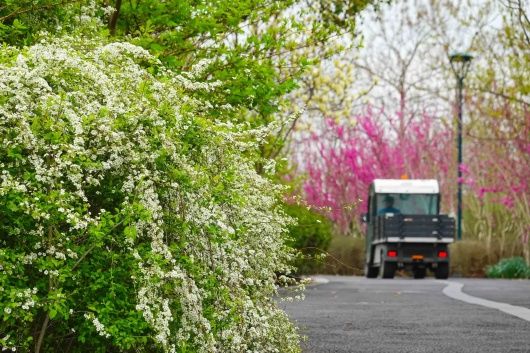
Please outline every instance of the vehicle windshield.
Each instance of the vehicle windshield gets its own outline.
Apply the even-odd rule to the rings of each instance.
[[[396,213],[414,215],[434,215],[438,214],[438,194],[376,194],[376,204],[377,214]]]

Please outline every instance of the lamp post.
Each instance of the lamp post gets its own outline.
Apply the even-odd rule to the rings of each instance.
[[[457,146],[458,154],[457,177],[458,175],[457,183],[458,187],[457,196],[457,240],[462,240],[462,171],[461,167],[462,163],[462,126],[463,96],[464,80],[468,72],[473,56],[468,53],[454,53],[449,57],[452,70],[455,75],[457,82],[457,104],[458,109],[457,111],[458,115],[457,122]]]

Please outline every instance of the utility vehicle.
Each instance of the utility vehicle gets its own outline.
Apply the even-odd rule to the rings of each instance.
[[[455,225],[454,218],[447,215],[440,214],[440,198],[439,185],[436,180],[390,179],[377,179],[370,185],[368,203],[368,213],[363,216],[363,220],[366,224],[366,252],[365,275],[369,278],[375,278],[379,275],[383,278],[393,278],[397,269],[407,268],[411,270],[415,278],[424,278],[429,268],[437,279],[446,279],[449,275],[449,252],[448,245],[454,241]]]

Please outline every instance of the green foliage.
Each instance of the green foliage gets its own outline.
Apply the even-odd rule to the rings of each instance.
[[[302,49],[325,47],[327,40],[338,33],[349,33],[355,29],[355,15],[369,2],[365,0],[347,1],[337,0],[308,3],[292,0],[243,0],[234,2],[175,0],[161,2],[156,0],[123,2],[117,24],[116,34],[133,35],[136,43],[154,52],[169,66],[179,70],[185,69],[199,60],[206,58],[214,60],[214,64],[203,76],[222,80],[225,84],[224,91],[212,100],[217,103],[226,102],[235,107],[244,107],[256,113],[250,123],[263,124],[271,114],[277,111],[280,98],[296,86],[295,81],[307,65],[314,60],[324,59]]]
[[[332,225],[329,219],[313,211],[302,205],[290,204],[284,204],[285,212],[295,220],[296,224],[289,226],[289,232],[290,238],[289,245],[300,251],[299,256],[295,264],[298,269],[298,273],[302,274],[318,272],[322,265],[321,256],[327,252],[332,236],[333,230]]]
[[[487,268],[486,273],[487,277],[492,278],[500,278],[519,279],[523,279],[530,278],[530,265],[521,257],[511,257],[513,258],[502,259],[496,264]]]
[[[30,45],[36,42],[41,36],[42,31],[56,34],[67,33],[75,31],[83,31],[83,28],[94,28],[86,25],[93,24],[100,21],[95,17],[103,15],[103,9],[97,9],[95,5],[89,0],[67,0],[63,1],[49,0],[6,0],[0,2],[0,42],[17,46]]]
[[[230,117],[239,121],[247,121],[253,126],[265,125],[272,120],[271,115],[277,112],[283,96],[297,86],[296,81],[309,64],[333,55],[340,48],[328,44],[329,39],[349,33],[353,34],[355,29],[355,15],[371,1],[365,0],[346,1],[342,0],[328,0],[313,2],[294,0],[242,0],[234,2],[196,0],[140,0],[110,2],[111,6],[119,6],[119,11],[112,11],[108,1],[72,0],[61,2],[51,0],[9,1],[0,9],[0,41],[14,45],[31,44],[39,38],[38,33],[43,30],[56,34],[84,31],[87,21],[108,23],[108,30],[104,30],[102,26],[96,30],[120,38],[126,38],[148,50],[159,58],[166,66],[178,71],[186,71],[205,58],[211,60],[211,64],[200,76],[201,81],[222,80],[224,89],[208,95],[210,114],[220,116],[218,106],[229,104],[236,108],[243,108],[252,113]],[[195,92],[198,97],[205,92]]]

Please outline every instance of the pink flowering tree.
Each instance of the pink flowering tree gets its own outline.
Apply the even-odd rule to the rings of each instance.
[[[312,133],[302,144],[298,162],[299,167],[307,173],[307,178],[303,186],[303,193],[308,204],[326,214],[334,221],[342,232],[354,231],[359,228],[358,220],[360,214],[366,211],[366,198],[369,184],[376,178],[399,178],[405,176],[409,178],[435,178],[442,182],[446,200],[450,203],[453,189],[450,184],[453,168],[453,137],[452,130],[440,123],[440,121],[426,114],[408,121],[404,129],[396,129],[394,123],[403,121],[399,115],[390,120],[384,115],[369,108],[366,113],[355,117],[350,123],[338,123],[330,118],[326,120],[320,134]]]
[[[502,24],[498,29],[485,34],[474,44],[482,59],[475,62],[468,80],[467,117],[465,140],[467,144],[464,157],[467,169],[464,178],[467,188],[474,191],[464,205],[465,215],[464,231],[471,232],[477,239],[484,240],[490,255],[492,249],[496,249],[494,256],[507,257],[524,254],[526,261],[530,264],[530,184],[528,180],[530,173],[530,78],[528,68],[530,64],[530,56],[526,54],[529,43],[527,28],[519,21],[522,15],[527,16],[528,12],[522,7],[501,6]]]
[[[468,190],[472,190],[473,197],[468,197],[466,206],[467,212],[465,220],[468,229],[480,240],[484,240],[488,249],[498,245],[498,256],[507,257],[522,254],[530,263],[530,183],[528,179],[530,172],[530,112],[527,108],[516,110],[509,106],[503,106],[498,109],[496,117],[481,116],[480,124],[468,128],[467,138],[470,142],[467,153],[474,158],[468,158],[468,163],[462,166],[463,176],[463,182]]]

